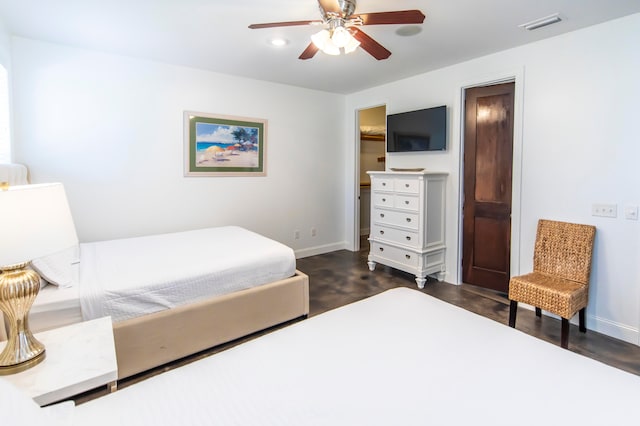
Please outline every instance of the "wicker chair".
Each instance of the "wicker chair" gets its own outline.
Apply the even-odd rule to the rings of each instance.
[[[595,226],[545,220],[539,220],[534,251],[534,265],[532,273],[510,278],[509,295],[510,303],[509,326],[515,327],[518,301],[536,307],[536,316],[541,317],[542,309],[562,317],[561,340],[561,347],[568,348],[569,320],[579,311],[579,330],[586,333],[585,314],[588,298],[588,291],[595,231]]]

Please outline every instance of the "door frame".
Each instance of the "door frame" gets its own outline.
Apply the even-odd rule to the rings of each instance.
[[[466,89],[504,83],[514,82],[514,122],[512,172],[512,194],[510,276],[520,275],[521,231],[522,207],[522,168],[523,134],[522,130],[523,122],[523,104],[524,68],[507,71],[461,83],[456,90],[456,99],[454,110],[455,116],[453,122],[458,124],[453,129],[453,139],[459,142],[458,181],[458,221],[457,232],[458,250],[456,256],[456,284],[462,284],[463,232],[464,178],[464,147],[465,93]]]
[[[354,172],[355,192],[354,202],[353,233],[353,251],[358,252],[360,249],[360,204],[361,200],[360,185],[361,150],[360,127],[360,111],[370,109],[381,107],[388,109],[386,101],[369,106],[362,106],[355,109],[355,148],[354,152],[355,162]],[[386,140],[385,142],[385,157],[386,155]]]

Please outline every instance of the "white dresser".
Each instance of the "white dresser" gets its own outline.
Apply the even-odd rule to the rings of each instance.
[[[377,262],[415,275],[418,288],[424,288],[427,275],[436,274],[439,281],[443,280],[445,271],[445,207],[446,173],[413,172],[368,172],[371,178],[371,195],[370,252],[368,258],[369,270],[374,271]]]

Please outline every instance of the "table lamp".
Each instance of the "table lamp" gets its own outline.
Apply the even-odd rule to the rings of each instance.
[[[0,310],[4,313],[7,329],[7,341],[4,349],[0,354],[0,375],[12,374],[31,368],[45,359],[45,346],[35,338],[29,328],[28,317],[31,306],[40,289],[40,277],[35,271],[27,268],[31,260],[58,252],[77,244],[78,240],[63,185],[59,183],[12,186],[0,185]]]

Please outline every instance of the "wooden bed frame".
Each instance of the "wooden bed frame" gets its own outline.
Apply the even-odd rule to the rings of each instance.
[[[308,276],[297,270],[295,275],[285,279],[233,293],[215,297],[196,303],[185,305],[136,318],[114,323],[114,335],[118,366],[118,379],[122,379],[215,346],[234,340],[296,318],[305,317],[309,314],[309,291]]]

